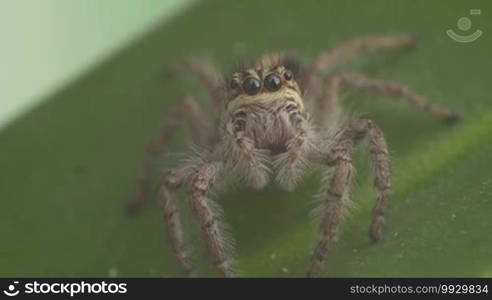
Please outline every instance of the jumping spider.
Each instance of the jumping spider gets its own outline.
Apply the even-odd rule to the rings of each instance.
[[[272,177],[281,186],[291,191],[310,165],[321,165],[330,171],[322,198],[320,234],[307,275],[311,277],[323,276],[323,267],[337,237],[347,200],[347,192],[353,175],[352,156],[353,147],[365,140],[373,164],[374,184],[377,195],[369,231],[370,238],[375,241],[381,238],[385,212],[391,188],[390,162],[385,137],[375,122],[364,118],[342,118],[339,95],[341,88],[354,88],[390,98],[399,98],[434,117],[447,121],[457,120],[458,115],[451,110],[429,103],[424,97],[413,92],[404,85],[379,79],[373,79],[357,73],[336,73],[322,77],[340,63],[371,50],[404,48],[415,44],[413,36],[400,36],[368,36],[352,40],[331,51],[324,52],[317,56],[311,64],[303,68],[298,68],[289,57],[281,53],[264,55],[255,63],[238,71],[227,81],[211,66],[195,58],[186,60],[179,66],[198,77],[208,89],[216,115],[210,119],[191,95],[174,105],[159,131],[148,147],[142,175],[139,180],[137,198],[129,203],[129,208],[135,210],[148,197],[151,169],[180,125],[186,123],[199,150],[164,176],[159,192],[159,197],[162,203],[164,219],[173,251],[179,263],[189,276],[196,276],[192,262],[184,248],[183,233],[175,192],[180,186],[187,189],[191,206],[199,223],[214,264],[220,276],[233,277],[234,273],[229,242],[218,219],[217,204],[206,196],[213,187],[231,178],[241,178],[252,187],[259,189],[267,185]]]

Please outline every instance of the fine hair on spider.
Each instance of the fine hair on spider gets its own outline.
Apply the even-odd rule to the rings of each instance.
[[[232,238],[226,234],[218,205],[212,198],[212,191],[232,178],[259,190],[272,182],[288,190],[293,190],[305,174],[314,166],[322,167],[327,174],[320,198],[321,204],[317,210],[320,220],[319,235],[307,274],[310,278],[323,276],[330,253],[338,237],[349,198],[348,193],[354,174],[352,155],[354,147],[361,145],[368,151],[373,174],[376,197],[368,235],[374,241],[381,239],[391,188],[391,169],[387,143],[383,133],[373,120],[361,117],[348,116],[341,110],[340,97],[341,89],[353,89],[374,94],[384,100],[400,100],[435,118],[445,121],[458,121],[458,114],[451,110],[431,103],[424,97],[402,84],[382,79],[371,78],[356,72],[330,72],[340,63],[371,51],[404,49],[413,45],[416,41],[413,35],[366,36],[350,40],[331,50],[322,52],[302,68],[290,56],[283,53],[265,54],[253,63],[236,70],[227,80],[210,63],[194,57],[186,59],[176,67],[197,76],[208,91],[214,115],[208,116],[193,96],[186,96],[169,110],[164,121],[147,148],[142,173],[138,180],[137,195],[126,206],[131,213],[137,211],[150,195],[153,168],[180,126],[186,125],[196,146],[188,157],[163,175],[158,194],[170,244],[177,261],[189,277],[197,276],[194,265],[185,246],[184,235],[176,192],[180,188],[185,189],[189,203],[198,222],[213,263],[220,276],[232,278],[235,274],[232,249]]]

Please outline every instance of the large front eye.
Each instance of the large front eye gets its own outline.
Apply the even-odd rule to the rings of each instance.
[[[265,77],[264,82],[265,87],[269,90],[272,91],[276,91],[280,88],[282,84],[282,80],[281,79],[278,75],[274,74],[269,74],[269,75]]]
[[[257,79],[253,77],[248,77],[243,83],[243,88],[244,92],[250,95],[254,95],[258,93],[260,91],[261,87],[261,82]]]

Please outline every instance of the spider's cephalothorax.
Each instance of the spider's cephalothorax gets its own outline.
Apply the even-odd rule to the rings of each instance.
[[[213,258],[213,262],[221,276],[232,277],[234,273],[230,243],[218,219],[217,204],[207,197],[213,187],[232,178],[240,178],[255,188],[263,188],[272,178],[282,187],[291,191],[309,166],[319,166],[325,169],[329,175],[323,183],[324,187],[322,195],[320,233],[308,273],[312,277],[321,276],[329,252],[337,238],[347,200],[347,194],[353,174],[351,157],[353,147],[365,140],[371,157],[374,180],[377,196],[369,231],[370,238],[375,241],[381,238],[385,212],[391,189],[390,165],[386,141],[380,129],[371,120],[342,117],[339,95],[341,88],[353,88],[387,97],[403,99],[411,105],[440,119],[450,121],[457,119],[457,114],[448,109],[430,103],[422,96],[413,92],[403,85],[379,79],[373,79],[357,73],[328,73],[339,63],[369,50],[399,48],[413,45],[415,41],[412,36],[369,36],[353,40],[333,50],[321,53],[312,63],[298,70],[289,58],[282,54],[271,54],[263,56],[255,63],[234,73],[229,80],[225,80],[213,67],[193,57],[179,66],[198,76],[208,88],[216,116],[208,118],[194,98],[188,97],[176,104],[148,148],[137,196],[128,207],[134,210],[147,198],[150,187],[150,178],[152,167],[181,123],[186,123],[197,147],[191,156],[164,176],[159,193],[163,208],[163,214],[173,251],[179,263],[190,277],[196,275],[193,265],[184,246],[183,231],[174,191],[181,187],[187,189],[191,206],[200,224],[209,251]]]
[[[239,72],[234,73],[230,81],[229,94],[229,99],[226,104],[226,111],[225,118],[229,119],[231,126],[228,130],[235,131],[242,130],[245,137],[253,141],[255,148],[271,155],[287,152],[289,142],[296,136],[298,119],[305,118],[305,111],[300,89],[291,70],[287,69],[278,58],[278,54],[266,57],[255,67]]]
[[[231,78],[226,93],[225,109],[221,117],[221,147],[218,148],[227,159],[224,162],[229,169],[239,171],[238,177],[244,178],[256,188],[260,188],[267,184],[273,170],[278,174],[278,182],[288,189],[292,189],[296,180],[301,173],[301,168],[306,166],[307,161],[305,156],[310,148],[314,149],[313,141],[307,140],[309,128],[308,115],[305,109],[301,90],[292,71],[281,54],[270,54],[264,56],[254,65],[234,73]]]

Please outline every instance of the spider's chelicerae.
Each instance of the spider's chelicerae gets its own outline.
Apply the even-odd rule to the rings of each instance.
[[[182,122],[188,124],[196,148],[191,156],[164,176],[159,191],[168,235],[177,260],[189,276],[196,276],[194,266],[184,246],[183,231],[175,193],[179,187],[186,189],[193,212],[199,223],[208,249],[219,274],[226,277],[235,276],[231,254],[230,237],[226,237],[220,222],[217,204],[207,196],[212,188],[231,178],[237,179],[259,190],[272,181],[290,191],[311,166],[323,166],[327,171],[322,197],[320,232],[307,274],[311,277],[321,276],[329,253],[334,245],[348,200],[347,194],[353,175],[352,155],[353,147],[364,141],[370,155],[373,167],[374,187],[377,192],[369,234],[374,242],[381,238],[385,213],[391,189],[390,161],[385,137],[375,122],[368,119],[342,117],[339,95],[342,88],[352,88],[376,94],[391,99],[401,99],[432,116],[447,121],[457,120],[458,116],[451,110],[429,103],[424,97],[397,83],[367,77],[357,73],[335,73],[323,77],[339,63],[371,50],[405,48],[415,43],[412,36],[369,36],[352,40],[330,51],[322,53],[310,64],[302,68],[282,53],[263,55],[255,63],[236,72],[227,81],[209,65],[197,59],[187,59],[180,66],[198,77],[208,89],[216,115],[210,119],[191,95],[185,98],[172,108],[161,129],[149,145],[143,174],[139,181],[138,195],[130,207],[134,209],[148,197],[151,169]]]

